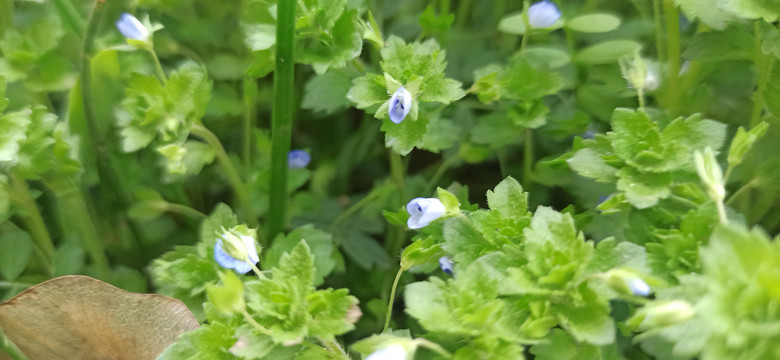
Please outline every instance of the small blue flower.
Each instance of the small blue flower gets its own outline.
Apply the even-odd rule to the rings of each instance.
[[[441,267],[442,271],[451,276],[454,276],[454,261],[450,259],[450,258],[446,256],[443,256],[439,258],[440,269]]]
[[[131,39],[142,41],[146,41],[149,36],[149,32],[146,28],[137,18],[132,15],[127,13],[123,13],[120,18],[116,23],[118,29],[126,38]]]
[[[304,168],[310,163],[311,157],[306,151],[302,150],[291,150],[288,154],[288,168],[295,169]]]
[[[444,206],[440,200],[436,198],[415,198],[408,203],[406,207],[409,217],[407,224],[410,229],[418,229],[426,226],[433,221],[445,214],[446,210]]]
[[[551,1],[546,0],[537,2],[530,6],[528,10],[528,17],[530,28],[548,28],[554,25],[558,21],[561,16],[561,14],[556,5]]]
[[[249,263],[256,264],[259,260],[259,256],[256,250],[254,238],[251,236],[241,235],[227,231],[218,238],[214,248],[214,257],[218,264],[223,267],[229,269],[233,269],[240,273],[245,273],[253,269]]]
[[[627,284],[632,294],[638,296],[648,296],[650,293],[650,287],[646,282],[639,278],[635,278],[631,280]]]
[[[363,360],[407,360],[407,355],[406,351],[403,346],[398,344],[394,344],[382,349],[377,350],[372,353]]]
[[[410,112],[412,100],[411,93],[405,89],[402,85],[392,96],[388,109],[390,118],[391,121],[397,124],[402,122],[408,114]]]

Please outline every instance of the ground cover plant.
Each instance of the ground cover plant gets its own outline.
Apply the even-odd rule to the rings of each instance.
[[[135,0],[0,0],[0,301],[0,359],[146,358],[175,359],[780,359],[780,129],[780,6],[774,0],[546,0],[542,1],[400,0]]]

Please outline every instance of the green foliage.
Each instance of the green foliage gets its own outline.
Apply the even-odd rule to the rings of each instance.
[[[446,105],[461,98],[465,95],[459,82],[445,77],[444,72],[446,66],[445,53],[434,39],[408,44],[398,37],[390,37],[387,41],[388,45],[381,50],[382,60],[380,64],[385,75],[367,74],[352,81],[353,85],[347,94],[347,98],[354,103],[357,108],[375,112],[374,117],[383,121],[381,129],[385,134],[385,146],[402,155],[406,155],[414,148],[439,149],[443,147],[439,138],[432,136],[443,127],[452,132],[452,126],[443,125],[443,121],[439,120],[440,125],[430,125],[436,122],[429,123],[439,110],[430,109],[425,103],[438,102]],[[412,109],[407,119],[397,125],[389,119],[388,108],[392,94],[402,85],[412,94]]]

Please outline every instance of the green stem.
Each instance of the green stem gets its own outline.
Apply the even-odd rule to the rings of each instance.
[[[731,204],[741,195],[753,187],[759,184],[758,183],[758,182],[755,178],[742,186],[736,191],[726,200],[726,204]]]
[[[318,339],[329,352],[330,354],[339,356],[345,359],[350,359],[348,355],[339,343],[334,339],[327,341],[319,336]]]
[[[418,338],[413,341],[419,344],[419,345],[435,352],[439,354],[445,358],[450,359],[454,356],[445,349],[436,343],[423,338]]]
[[[440,0],[440,15],[443,16],[448,14],[450,10],[450,0]]]
[[[523,5],[523,12],[522,19],[524,23],[525,29],[521,39],[520,53],[522,54],[524,52],[527,45],[528,39],[530,37],[531,29],[530,23],[528,18],[528,14],[529,4],[527,0],[524,0]]]
[[[523,165],[524,169],[523,174],[523,186],[530,187],[533,180],[532,175],[534,158],[533,137],[532,131],[529,127],[525,131],[525,137],[524,148],[523,157],[524,155]]]
[[[30,195],[29,189],[24,179],[14,173],[10,173],[12,187],[17,197],[20,201],[19,205],[23,207],[26,213],[24,220],[30,233],[41,251],[45,266],[49,274],[53,274],[54,245],[42,217],[37,205]]]
[[[71,0],[52,0],[59,14],[78,36],[80,36],[85,33],[85,24],[81,16]]]
[[[166,202],[165,207],[166,211],[176,213],[197,219],[204,219],[209,217],[207,215],[191,207],[185,205],[173,203]]]
[[[82,242],[97,270],[98,276],[105,280],[110,279],[111,273],[109,262],[107,258],[103,244],[99,237],[99,233],[95,227],[94,222],[90,215],[84,192],[74,183],[75,191],[66,200],[69,205],[68,207],[74,211],[68,212],[77,218],[74,220],[77,221],[81,230]]]
[[[0,327],[0,353],[5,353],[9,355],[12,359],[17,360],[28,360],[28,358],[10,339],[6,336]]]
[[[277,234],[284,231],[286,223],[287,205],[287,184],[288,168],[287,159],[290,148],[293,117],[294,87],[294,47],[295,25],[295,8],[296,2],[292,0],[280,0],[277,9],[277,23],[276,42],[277,46],[276,55],[276,69],[274,75],[274,105],[272,113],[272,158],[271,163],[270,198],[269,235],[272,240]]]
[[[726,224],[728,220],[727,219],[724,203],[722,198],[720,200],[716,202],[717,209],[719,217],[719,220],[721,224]]]
[[[401,267],[398,271],[396,275],[392,286],[390,295],[388,301],[388,306],[386,314],[386,317],[383,329],[383,333],[389,329],[389,324],[391,319],[395,296],[396,290],[401,277],[404,271],[405,270]]]
[[[164,87],[167,83],[167,78],[164,72],[160,61],[156,53],[151,45],[145,50],[151,57],[155,66],[156,75]]]
[[[108,188],[115,194],[121,211],[128,209],[131,203],[131,198],[128,191],[124,187],[119,175],[111,165],[109,156],[103,139],[100,139],[92,95],[91,66],[91,60],[92,46],[99,22],[104,10],[104,1],[95,0],[94,4],[89,16],[81,53],[80,83],[84,112],[84,116],[87,127],[87,131],[91,146],[95,155],[98,172],[103,186]],[[146,258],[144,229],[135,220],[129,219],[129,225],[138,249],[142,257]]]
[[[471,0],[460,0],[458,4],[456,20],[456,25],[459,27],[463,27],[468,19],[470,13],[471,5]]]
[[[0,281],[0,288],[20,287],[27,288],[28,288],[37,284],[25,283],[10,281]]]
[[[13,4],[13,0],[0,0],[0,38],[2,38],[7,30],[13,29],[14,25],[13,16],[14,9]]]
[[[764,93],[765,93],[773,64],[774,57],[770,54],[764,54],[761,48],[761,39],[760,22],[755,20],[754,25],[754,35],[756,40],[755,47],[754,62],[757,69],[757,87],[753,97],[754,101],[751,115],[750,124],[751,128],[755,126],[760,122],[765,105]]]
[[[455,156],[451,156],[444,160],[427,183],[424,189],[426,194],[431,193],[438,182],[443,175],[454,163],[458,161],[458,156],[453,155]]]
[[[254,215],[253,209],[249,201],[249,196],[247,188],[241,179],[238,172],[226,152],[217,136],[201,124],[193,124],[190,129],[192,134],[202,139],[214,150],[218,161],[233,188],[236,198],[245,216],[247,224],[251,227],[257,227],[258,223],[258,219]],[[264,241],[260,242],[265,246]]]
[[[402,205],[406,199],[406,190],[404,177],[405,171],[403,161],[400,155],[390,150],[390,157],[391,175],[395,184],[398,189],[398,197],[397,206]],[[401,226],[396,226],[395,228],[388,232],[388,240],[385,245],[388,253],[394,256],[399,252],[405,239],[405,228]]]
[[[248,168],[251,166],[252,132],[254,119],[255,119],[255,108],[254,104],[257,91],[255,80],[248,76],[243,77],[243,103],[244,107],[243,118],[243,129],[242,150],[244,162]]]
[[[662,25],[663,23],[662,19],[661,2],[662,0],[653,0],[653,11],[654,23],[656,39],[656,47],[658,62],[663,63],[667,60],[664,45],[664,30]]]
[[[505,178],[508,174],[508,170],[507,149],[505,148],[501,148],[497,150],[497,157],[499,165],[499,167],[502,178]]]
[[[663,0],[663,9],[666,22],[667,47],[668,61],[666,92],[667,98],[667,108],[673,117],[677,114],[679,102],[679,90],[678,86],[680,65],[680,45],[679,22],[679,14],[675,5],[674,0]]]
[[[250,261],[247,261],[247,264],[249,264],[253,271],[255,273],[259,280],[263,280],[267,279],[262,273],[260,269],[254,264]]]
[[[270,337],[273,337],[273,333],[269,330],[260,324],[249,314],[245,308],[241,309],[241,313],[246,321],[251,325],[257,330],[263,334]]]
[[[378,192],[372,192],[348,208],[337,217],[333,222],[330,228],[332,230],[329,232],[333,233],[337,230],[339,225],[342,223],[361,208],[375,199],[379,194]]]

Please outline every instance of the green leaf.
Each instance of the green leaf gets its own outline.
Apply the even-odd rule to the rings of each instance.
[[[426,8],[420,16],[418,20],[423,34],[432,35],[443,34],[447,32],[454,21],[454,14],[443,14],[439,16],[435,15],[433,7],[429,5]]]
[[[729,12],[722,7],[719,3],[715,6],[711,2],[699,0],[675,0],[675,2],[688,19],[697,19],[711,28],[718,30],[722,30],[730,23],[735,20],[735,17]]]
[[[769,23],[776,21],[780,16],[780,4],[772,0],[732,0],[728,1],[723,1],[721,5],[724,9],[731,12],[739,17],[750,19],[755,19],[762,18]]]
[[[656,205],[660,199],[668,198],[671,194],[670,187],[672,183],[672,176],[668,173],[641,173],[629,167],[624,167],[617,172],[618,179],[616,188],[624,193],[627,201],[637,208],[642,209]]]
[[[554,94],[563,87],[563,79],[558,73],[543,69],[534,68],[527,60],[520,58],[512,63],[506,71],[499,75],[499,82],[501,89],[500,94],[502,98],[514,99],[518,99],[526,101],[541,98],[545,96]]]
[[[518,218],[528,216],[528,212],[527,208],[528,202],[528,194],[524,192],[522,187],[513,177],[508,177],[503,180],[492,190],[488,190],[486,195],[488,204],[491,210],[498,212],[504,218]]]
[[[55,141],[54,128],[57,122],[57,117],[47,112],[46,108],[42,106],[36,106],[31,109],[23,110],[17,114],[29,118],[29,123],[20,117],[10,123],[12,137],[16,132],[16,126],[21,123],[27,123],[23,138],[17,142],[18,151],[7,164],[19,175],[27,179],[37,179],[52,168],[59,159],[55,159],[53,148]],[[4,115],[0,120],[8,116],[14,119],[14,113]],[[0,152],[0,164],[5,160]],[[0,144],[6,143],[6,140],[0,140]],[[13,146],[13,138],[8,142]]]
[[[5,95],[7,88],[7,80],[5,76],[1,74],[0,75],[0,115],[4,112],[7,107],[9,102]]]
[[[723,31],[709,32],[704,32],[696,34],[682,53],[683,57],[690,60],[715,61],[746,60],[753,59],[755,43],[752,34],[737,26],[733,26]]]
[[[571,61],[571,56],[566,52],[557,48],[549,47],[535,46],[531,47],[529,46],[521,55],[535,68],[542,68],[546,67],[550,69],[554,69],[562,67],[570,63]]]
[[[355,106],[360,109],[366,109],[374,105],[388,101],[390,97],[386,85],[385,77],[374,74],[367,74],[363,77],[354,79],[352,83],[354,85],[349,90],[346,96],[351,101],[356,104]]]
[[[455,124],[450,119],[446,119],[439,116],[435,116],[428,121],[425,134],[423,137],[421,148],[422,149],[437,153],[450,148],[454,146],[461,138],[462,128]]]
[[[383,247],[373,238],[367,234],[357,229],[346,232],[341,240],[340,246],[344,253],[360,267],[366,270],[370,269],[374,267],[385,268],[390,265],[391,259]]]
[[[303,100],[301,105],[303,108],[326,113],[331,114],[337,110],[349,105],[347,94],[352,84],[347,73],[343,71],[338,71],[332,70],[324,74],[312,77],[306,84]]]
[[[523,12],[510,14],[502,18],[499,23],[498,30],[505,33],[516,35],[523,35],[526,30],[525,22],[523,18]]]
[[[389,118],[383,119],[381,129],[385,134],[385,146],[390,149],[399,154],[405,156],[415,147],[420,148],[423,146],[423,141],[426,134],[429,121],[427,117],[420,117],[415,121],[411,121],[411,119],[407,119],[398,124],[393,123]]]
[[[414,272],[420,271],[423,272],[431,272],[439,267],[438,259],[445,254],[434,237],[427,237],[423,239],[415,241],[404,249],[401,256],[401,267],[406,270],[410,269]]]
[[[11,281],[15,280],[26,268],[31,257],[33,249],[33,243],[31,238],[27,232],[18,230],[14,231],[6,232],[0,236],[0,249],[3,249],[0,253],[0,272],[6,280]]]
[[[620,24],[620,20],[618,17],[611,15],[598,13],[600,14],[586,14],[575,17],[566,21],[565,26],[570,29],[578,32],[591,33],[602,33],[612,31],[618,28]]]
[[[328,289],[314,292],[307,297],[308,311],[310,316],[309,325],[309,335],[318,337],[328,340],[333,340],[335,336],[351,331],[355,328],[354,322],[348,318],[348,313],[358,302],[357,298],[350,296],[348,289]]]
[[[640,43],[630,40],[609,40],[588,47],[580,51],[574,58],[575,61],[584,65],[593,65],[613,63],[617,61],[620,57],[634,53],[636,49],[641,47]]]
[[[735,166],[741,163],[745,155],[758,140],[765,135],[769,125],[765,122],[761,122],[755,126],[749,131],[746,132],[743,127],[740,127],[732,140],[727,159],[729,166]]]
[[[231,271],[222,271],[220,275],[222,286],[210,285],[206,287],[207,296],[210,303],[218,310],[223,313],[228,315],[242,312],[245,308],[243,282]]]
[[[602,355],[601,351],[598,347],[588,344],[580,344],[564,331],[560,329],[553,329],[546,338],[547,342],[535,345],[531,347],[530,352],[536,356],[535,359],[542,360],[597,360],[602,359]]]
[[[576,304],[573,302],[562,303],[555,307],[556,314],[563,328],[567,330],[574,338],[580,341],[595,345],[606,345],[615,341],[615,324],[613,320],[610,316],[610,310],[609,303],[604,299],[599,298],[597,294],[584,283],[578,289],[579,294],[582,298],[582,304]]]
[[[335,266],[336,262],[333,257],[334,245],[332,236],[328,233],[321,230],[315,229],[312,224],[297,228],[286,236],[281,235],[275,239],[269,249],[265,252],[265,256],[262,264],[264,269],[269,269],[277,267],[283,254],[288,253],[302,241],[308,245],[314,257],[314,265],[316,270],[314,276],[314,286],[319,285],[323,282],[325,277],[331,273]]]
[[[14,162],[18,155],[20,144],[25,138],[25,132],[30,123],[29,111],[18,111],[0,116],[0,128],[5,129],[0,134],[0,162],[10,163]]]
[[[618,170],[613,167],[608,165],[596,151],[590,148],[585,148],[577,151],[567,162],[574,171],[585,177],[595,179],[596,181],[610,183],[614,182],[617,178],[616,174]]]
[[[229,350],[236,342],[233,329],[219,322],[206,324],[197,329],[181,335],[178,342],[170,346],[157,357],[158,360],[212,359],[238,359]]]

